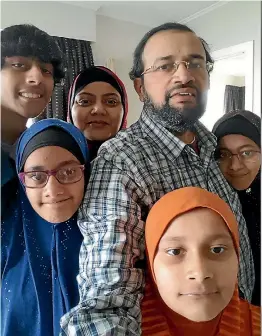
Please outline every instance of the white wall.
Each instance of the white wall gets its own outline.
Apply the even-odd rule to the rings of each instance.
[[[254,40],[254,81],[253,112],[257,114],[261,115],[261,1],[230,1],[225,5],[209,13],[190,22],[189,26],[196,31],[197,34],[205,39],[210,45],[213,51]]]
[[[151,28],[122,21],[98,15],[97,18],[96,33],[96,43],[93,44],[92,48],[96,65],[105,65],[108,58],[113,58],[115,61],[115,69],[117,74],[124,83],[128,94],[129,105],[128,124],[129,126],[138,119],[142,110],[142,106],[133,87],[133,83],[129,78],[128,74],[132,64],[132,56],[136,46],[145,33]]]
[[[241,87],[245,86],[245,77],[243,76],[239,76],[229,75],[227,76],[226,76],[225,80],[225,84],[228,85],[236,86]]]
[[[94,11],[77,7],[62,3],[50,1],[1,1],[1,29],[11,25],[27,23],[32,24],[45,31],[51,35],[85,40],[92,41],[96,41],[96,15]]]
[[[224,98],[226,85],[245,86],[245,77],[241,76],[235,76],[231,75],[229,76],[219,72],[215,71],[211,73],[210,82],[210,88],[208,98],[206,111],[201,119],[201,121],[211,132],[213,127],[217,120],[223,116],[224,112]]]

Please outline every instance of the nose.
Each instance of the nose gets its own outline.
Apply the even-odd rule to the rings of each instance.
[[[193,280],[199,283],[201,283],[205,280],[213,278],[213,274],[210,268],[209,263],[203,255],[198,254],[198,255],[191,256],[189,261],[188,259],[188,263],[187,278],[189,280]]]
[[[44,188],[44,196],[47,197],[51,198],[55,198],[58,196],[63,194],[64,192],[64,186],[60,183],[57,180],[54,176],[50,176],[48,181],[45,187]]]
[[[97,100],[93,106],[92,111],[91,109],[91,114],[96,115],[104,115],[106,114],[106,110],[102,101],[101,100]]]
[[[26,83],[30,85],[38,85],[42,82],[43,78],[43,75],[41,70],[40,67],[34,64],[26,73]]]
[[[230,169],[235,171],[240,170],[243,166],[243,165],[241,161],[237,155],[232,155],[231,161],[230,164]]]
[[[193,77],[191,73],[187,68],[185,63],[180,63],[178,66],[177,70],[174,73],[172,79],[173,83],[175,84],[179,83],[184,85],[190,82],[195,82],[195,78]]]

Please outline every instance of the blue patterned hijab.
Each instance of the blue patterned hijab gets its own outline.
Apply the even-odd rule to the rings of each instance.
[[[75,214],[68,221],[57,224],[51,224],[39,216],[33,209],[26,195],[24,188],[21,184],[17,193],[14,197],[13,203],[2,219],[2,227],[1,274],[2,278],[1,297],[1,336],[8,336],[58,336],[60,331],[60,318],[80,301],[76,277],[79,272],[79,251],[83,239],[78,227]],[[86,171],[90,172],[90,167],[87,144],[84,136],[74,125],[55,119],[47,119],[34,124],[22,134],[19,140],[16,156],[16,166],[17,172],[21,171],[22,157],[27,143],[37,134],[51,127],[63,128],[78,144],[86,164]],[[85,185],[89,176],[85,176]]]

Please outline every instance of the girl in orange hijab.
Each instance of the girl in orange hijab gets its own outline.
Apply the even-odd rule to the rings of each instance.
[[[152,207],[146,222],[146,243],[150,272],[147,282],[144,299],[142,303],[142,336],[160,336],[256,336],[261,335],[260,326],[260,309],[239,298],[237,282],[239,250],[238,224],[229,206],[216,195],[198,187],[187,187],[170,192],[163,197]]]

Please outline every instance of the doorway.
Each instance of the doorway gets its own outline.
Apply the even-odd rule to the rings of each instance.
[[[214,64],[214,68],[210,75],[210,89],[208,95],[208,99],[206,111],[204,115],[201,119],[201,121],[210,131],[215,123],[224,113],[224,97],[226,85],[230,85],[242,87],[245,87],[245,109],[252,111],[253,109],[253,68],[254,64],[253,59],[253,41],[244,43],[227,48],[216,51],[211,54],[215,62]]]

